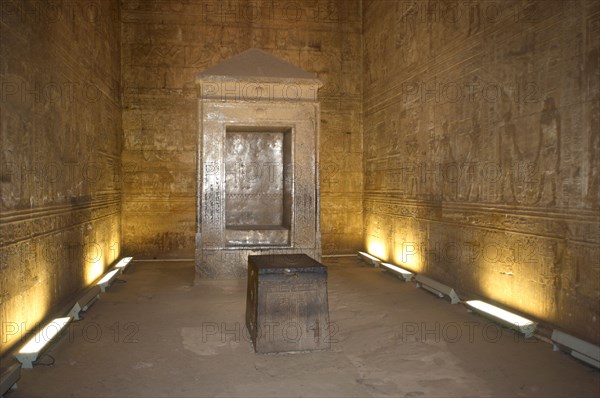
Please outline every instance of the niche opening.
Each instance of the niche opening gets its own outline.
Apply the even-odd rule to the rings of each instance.
[[[293,197],[292,138],[293,129],[289,127],[273,126],[236,126],[226,126],[225,143],[225,217],[226,221],[225,238],[227,246],[289,246],[291,241]]]

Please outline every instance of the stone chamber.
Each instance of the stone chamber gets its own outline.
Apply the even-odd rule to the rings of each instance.
[[[503,328],[495,344],[487,335],[469,339],[468,321],[484,327],[487,322],[354,261],[358,249],[453,287],[461,297],[484,299],[535,320],[542,330],[558,329],[600,346],[600,3],[590,0],[441,1],[335,0],[270,1],[214,0],[94,0],[88,1],[0,0],[0,371],[4,371],[26,336],[70,304],[123,256],[135,257],[130,270],[87,313],[51,350],[55,366],[23,370],[19,387],[7,396],[112,395],[301,396],[598,396],[598,372],[549,348],[542,338],[525,342]],[[261,245],[288,249],[298,238],[297,251],[320,257],[330,270],[330,321],[339,327],[340,339],[328,353],[255,357],[243,335],[244,257]],[[287,111],[287,121],[273,116],[272,108],[253,102],[252,121],[228,124],[206,142],[238,154],[223,170],[227,190],[222,201],[238,211],[218,213],[220,226],[210,248],[203,248],[202,207],[201,171],[214,171],[199,137],[203,106],[198,74],[250,49],[259,50],[311,75],[315,101],[304,101],[304,111]],[[271,179],[255,182],[252,193],[239,183],[238,164],[262,156],[257,169]],[[208,279],[198,264],[198,258],[226,266],[228,279]],[[301,146],[313,157],[314,168],[285,168]],[[295,143],[297,128],[302,122],[319,126],[315,139]],[[439,330],[457,324],[462,336],[455,344]],[[295,230],[294,214],[305,214],[302,230]],[[219,124],[218,102],[206,117]],[[306,193],[291,201],[297,183]],[[81,336],[77,326],[102,334]],[[302,204],[313,205],[310,212],[292,208]]]

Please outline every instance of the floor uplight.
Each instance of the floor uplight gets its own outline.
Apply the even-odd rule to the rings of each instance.
[[[394,273],[400,278],[402,278],[405,282],[411,281],[414,276],[414,273],[392,264],[384,262],[381,262],[381,266]]]
[[[478,300],[470,300],[465,303],[469,309],[497,322],[498,323],[522,333],[527,337],[533,336],[536,328],[536,323],[519,315],[513,313],[485,302]]]
[[[70,316],[62,318],[56,318],[47,324],[21,348],[15,356],[22,364],[22,368],[33,368],[33,362],[36,361],[40,354],[47,348],[49,344],[71,320]]]

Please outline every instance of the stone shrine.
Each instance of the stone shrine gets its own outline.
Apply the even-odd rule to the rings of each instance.
[[[319,261],[320,251],[318,169],[318,152],[320,113],[317,92],[322,83],[310,74],[261,50],[250,49],[200,73],[196,79],[198,94],[198,194],[197,203],[196,268],[201,277],[214,278],[242,278],[246,276],[248,254],[283,254],[304,253]]]

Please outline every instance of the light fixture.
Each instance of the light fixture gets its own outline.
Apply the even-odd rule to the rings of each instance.
[[[23,368],[33,368],[33,362],[36,361],[40,354],[46,349],[49,344],[69,322],[72,319],[69,317],[64,317],[60,318],[56,318],[47,324],[21,348],[15,356],[18,361],[21,362]]]
[[[129,264],[132,260],[132,257],[123,257],[114,267],[122,271],[120,272],[123,273],[124,273]]]
[[[447,296],[450,300],[451,304],[456,304],[460,302],[460,299],[456,293],[453,288],[450,287],[432,279],[423,275],[417,275],[415,279],[417,283],[417,287],[420,288],[421,287],[436,295],[441,298]]]
[[[375,268],[379,267],[381,260],[376,257],[369,254],[365,252],[359,251],[358,250],[358,254],[361,259],[368,264],[372,264]]]
[[[0,375],[0,397],[4,397],[5,394],[11,389],[17,389],[17,382],[20,378],[21,370],[21,363],[14,361],[11,365],[4,369]]]
[[[392,272],[398,276],[398,278],[400,278],[407,282],[412,280],[413,276],[414,278],[414,273],[392,264],[384,262],[381,262],[381,265],[386,269]]]
[[[558,330],[553,330],[551,337],[553,344],[553,349],[557,352],[561,346],[569,349],[572,356],[593,366],[600,369],[600,347]]]
[[[77,301],[67,315],[71,317],[76,320],[79,320],[79,313],[87,311],[92,304],[98,299],[101,292],[100,286],[94,285],[83,294]]]
[[[470,300],[465,303],[470,310],[478,313],[500,324],[524,334],[526,338],[533,336],[537,325],[532,321],[523,317],[485,302],[478,300]]]
[[[120,269],[113,269],[103,276],[97,284],[100,288],[101,292],[105,292],[108,287],[116,280],[120,272]]]

